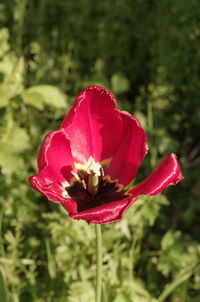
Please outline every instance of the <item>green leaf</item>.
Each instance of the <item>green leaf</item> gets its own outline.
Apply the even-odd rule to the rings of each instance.
[[[193,272],[193,266],[192,269],[184,273],[177,278],[176,278],[170,283],[166,285],[163,291],[158,299],[158,302],[163,302],[180,284],[188,280],[191,276]]]
[[[18,127],[14,126],[16,127],[12,129],[11,134],[10,132],[7,136],[7,145],[9,149],[12,153],[17,152],[17,153],[23,151],[29,147],[29,137],[25,129],[20,127]]]
[[[82,281],[84,282],[76,282],[72,283],[70,287],[69,296],[67,300],[70,302],[85,302],[85,301],[89,302],[93,302],[94,300],[94,291],[93,287],[91,283],[86,281]]]
[[[176,276],[182,273],[186,268],[191,267],[197,264],[199,258],[198,245],[188,237],[183,235],[180,231],[172,232],[174,231],[168,231],[163,238],[161,244],[161,255],[158,262],[157,266],[160,271],[167,277],[171,273]]]
[[[45,242],[46,242],[47,255],[48,263],[48,268],[49,274],[52,279],[55,278],[56,274],[56,266],[54,258],[51,250],[50,243],[48,239],[47,238]]]
[[[25,129],[15,126],[11,126],[13,127],[9,130],[3,127],[0,128],[0,140],[1,144],[0,153],[0,166],[7,170],[4,171],[7,172],[11,172],[16,171],[20,168],[21,170],[24,162],[23,159],[20,155],[20,153],[28,149],[29,145],[29,137]]]
[[[4,87],[4,86],[0,84],[0,108],[2,108],[8,105],[9,101],[9,94],[5,88]]]
[[[22,169],[22,168],[24,165],[23,159],[18,156],[14,155],[10,152],[9,151],[6,147],[7,146],[2,146],[0,150],[0,165],[3,169],[4,167],[4,172],[13,172],[19,170],[17,169]]]
[[[138,199],[137,201],[132,208],[128,211],[127,216],[130,225],[133,225],[137,227],[152,226],[153,226],[158,216],[159,216],[160,210],[163,207],[161,206],[165,206],[169,205],[169,202],[166,196],[162,194],[159,194],[159,196],[145,196],[141,195]],[[134,217],[134,219],[131,218]]]
[[[111,79],[112,91],[117,94],[119,94],[125,92],[129,89],[130,84],[128,79],[121,73],[117,73],[113,75]]]
[[[66,108],[66,100],[64,94],[56,87],[48,85],[37,85],[39,86],[34,86],[24,91],[21,95],[25,103],[31,105],[39,110],[40,110],[44,109],[44,105],[46,105],[51,106],[55,108]]]
[[[9,100],[13,97],[17,95],[20,92],[21,88],[19,84],[17,83],[5,83],[7,82],[0,84],[0,108],[3,107],[7,106],[9,104]]]
[[[6,292],[6,288],[5,287],[3,275],[0,269],[0,294],[1,302],[7,302]]]
[[[8,38],[9,40],[9,32],[7,28],[2,28],[0,31],[0,57],[2,57],[9,49]]]
[[[142,282],[138,279],[132,279],[134,280],[124,282],[123,285],[120,290],[120,294],[116,296],[115,300],[113,301],[118,302],[120,302],[120,298],[124,297],[123,299],[122,301],[133,302],[131,301],[138,302],[156,302],[156,298],[155,300],[151,295],[145,288]],[[125,298],[127,299],[124,300],[124,298]]]
[[[35,91],[36,92],[28,91],[27,90],[21,95],[25,103],[30,105],[34,107],[39,110],[43,110],[44,108],[44,101],[40,93],[39,93]]]

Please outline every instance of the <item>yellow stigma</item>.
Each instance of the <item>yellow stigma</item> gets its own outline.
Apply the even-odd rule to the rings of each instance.
[[[102,175],[101,174],[101,166],[98,162],[97,164],[91,156],[88,161],[86,166],[86,170],[88,174],[94,174],[98,176]]]
[[[89,174],[88,181],[88,191],[94,196],[98,189],[99,180],[99,176],[101,176],[101,165],[99,163],[95,163],[94,159],[91,157],[90,157],[87,164],[86,169],[87,173]]]

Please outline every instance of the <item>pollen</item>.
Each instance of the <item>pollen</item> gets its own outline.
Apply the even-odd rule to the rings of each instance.
[[[86,166],[86,170],[88,174],[91,174],[97,176],[101,176],[101,170],[102,168],[100,164],[95,162],[93,158],[91,157],[90,157]]]

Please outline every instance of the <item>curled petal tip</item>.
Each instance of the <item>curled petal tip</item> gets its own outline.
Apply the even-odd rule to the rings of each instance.
[[[175,185],[180,181],[183,179],[183,178],[179,164],[177,160],[177,156],[176,155],[172,153],[162,160],[161,162],[151,175],[132,189],[129,191],[134,195],[132,196],[137,196],[141,194],[150,195],[157,195],[169,186],[171,185]]]

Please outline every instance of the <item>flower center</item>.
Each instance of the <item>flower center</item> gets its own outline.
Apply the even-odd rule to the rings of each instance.
[[[102,168],[100,164],[95,162],[91,156],[88,162],[86,167],[86,171],[88,175],[87,183],[86,188],[87,186],[88,191],[91,195],[95,195],[97,193],[98,189],[99,181],[100,177],[102,174]]]
[[[123,185],[119,184],[117,180],[112,180],[108,175],[104,176],[104,170],[101,164],[95,162],[91,156],[90,158],[85,166],[78,164],[75,165],[77,170],[77,176],[72,179],[69,185],[65,186],[64,187],[63,197],[70,198],[77,202],[78,211],[81,211],[96,207],[107,203],[121,200],[126,199],[131,195],[124,189]]]

